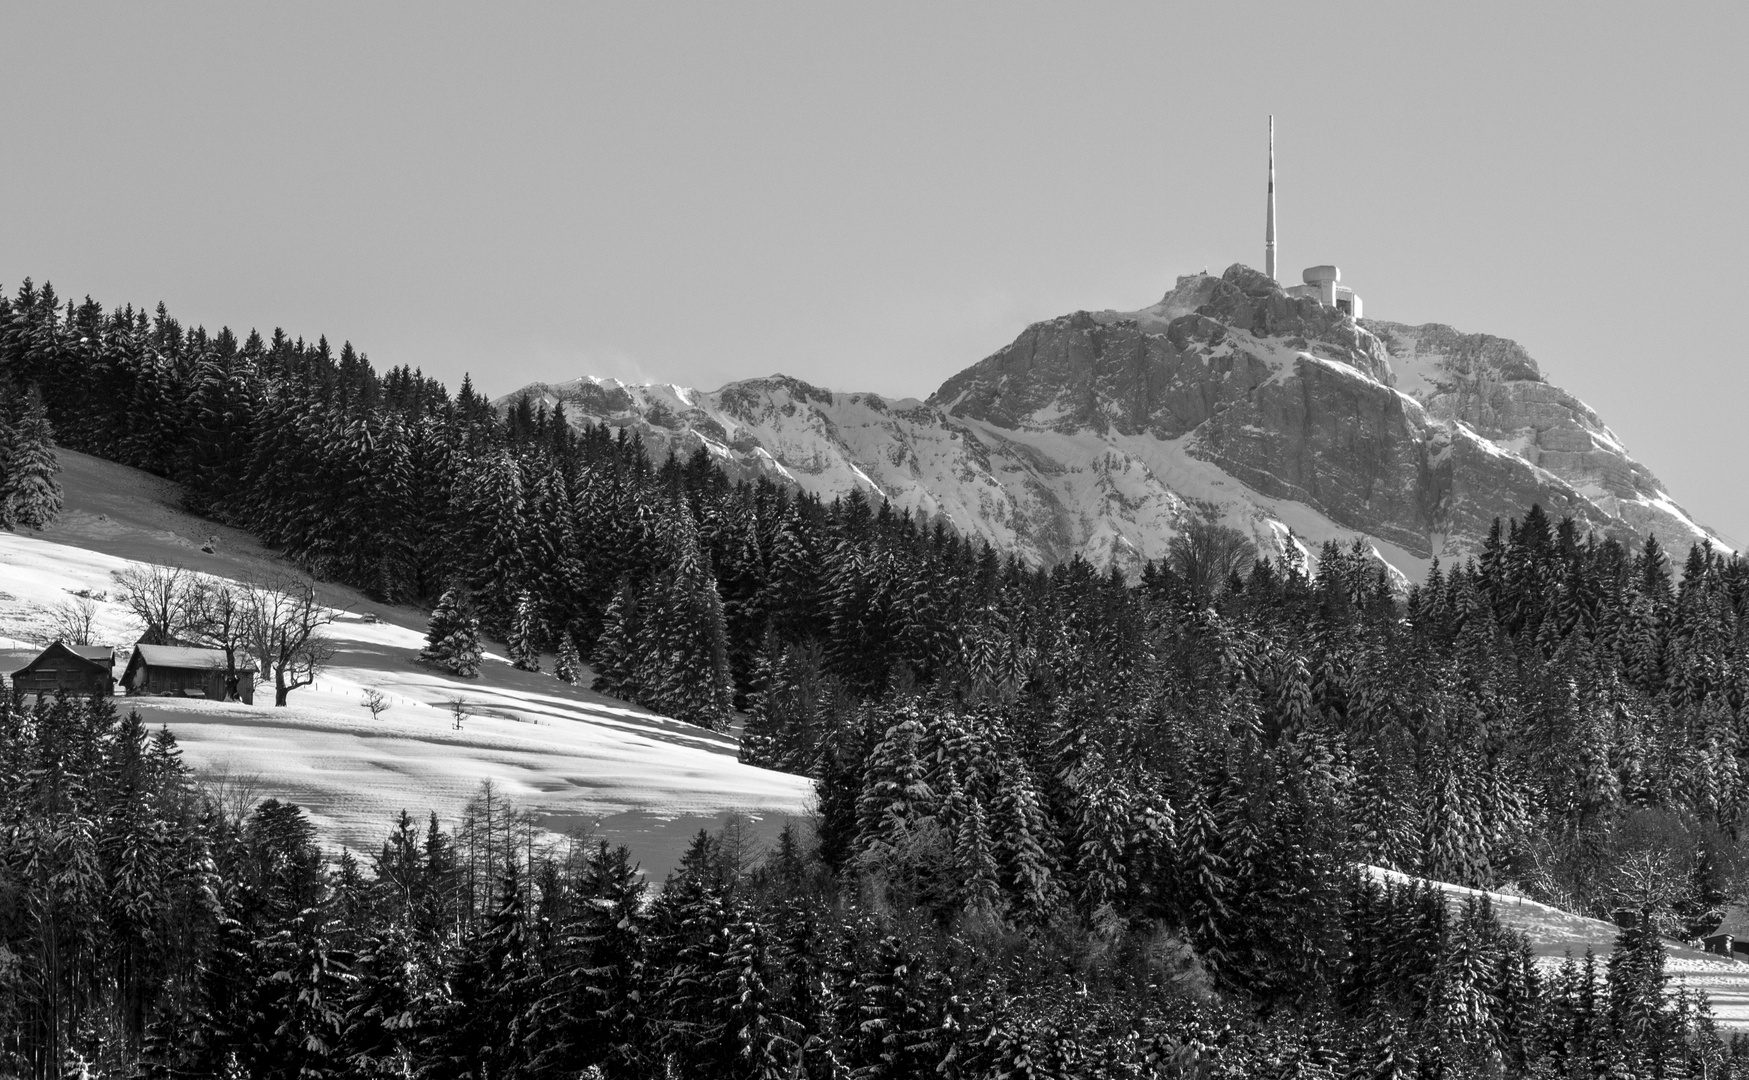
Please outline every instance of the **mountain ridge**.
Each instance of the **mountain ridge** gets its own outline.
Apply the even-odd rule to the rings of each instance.
[[[1132,573],[1195,516],[1216,518],[1250,536],[1265,555],[1310,557],[1323,541],[1361,542],[1412,578],[1432,560],[1476,552],[1494,518],[1517,515],[1533,501],[1602,534],[1637,540],[1649,532],[1678,551],[1697,541],[1733,547],[1688,514],[1586,404],[1548,381],[1526,349],[1511,340],[1445,326],[1361,320],[1285,292],[1266,276],[1237,263],[1221,275],[1186,274],[1155,304],[1134,312],[1080,311],[1030,324],[1014,341],[948,378],[925,400],[830,390],[781,374],[732,382],[714,391],[594,378],[531,384],[495,402],[563,403],[571,420],[636,430],[654,455],[705,448],[732,476],[770,476],[828,499],[856,487],[1044,565],[1076,556]]]

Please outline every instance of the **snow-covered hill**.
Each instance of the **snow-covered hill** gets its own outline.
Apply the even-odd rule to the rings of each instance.
[[[1443,882],[1429,882],[1443,892],[1454,909],[1472,897],[1487,896],[1500,923],[1525,935],[1540,966],[1551,974],[1569,957],[1580,960],[1588,950],[1602,960],[1612,953],[1618,928],[1609,922],[1578,915],[1521,896],[1471,889]],[[1701,951],[1666,939],[1666,971],[1670,978],[1669,988],[1685,987],[1692,992],[1704,992],[1720,1026],[1736,1030],[1749,1030],[1749,962]],[[1381,882],[1405,883],[1414,880],[1408,875],[1375,866],[1365,869]]]
[[[423,641],[425,613],[377,604],[349,590],[323,584],[323,600],[350,612],[329,629],[338,649],[333,665],[313,688],[294,692],[287,708],[273,708],[270,693],[253,705],[163,698],[123,698],[118,703],[175,732],[187,763],[206,781],[252,782],[260,795],[292,799],[307,808],[327,843],[368,851],[377,848],[400,809],[452,819],[484,781],[559,832],[585,827],[614,842],[627,842],[657,878],[673,864],[692,833],[734,812],[759,817],[768,827],[808,809],[812,784],[802,778],[741,765],[732,739],[515,668],[491,653],[479,680],[451,678],[415,662]],[[259,577],[280,567],[251,537],[178,511],[175,486],[135,470],[65,450],[60,452],[67,506],[59,521],[40,534],[0,533],[0,670],[11,672],[51,638],[47,612],[79,592],[113,593],[112,572],[132,562],[177,565],[232,580]],[[99,637],[107,643],[129,644],[138,634],[114,599],[99,604]],[[376,720],[363,708],[362,693],[371,687],[386,695],[391,707]],[[467,717],[457,731],[449,703],[463,699]]]
[[[1030,326],[1015,342],[947,380],[927,401],[828,391],[782,375],[736,382],[710,393],[666,384],[632,385],[595,377],[526,387],[498,401],[563,402],[570,419],[637,430],[655,455],[704,447],[734,476],[768,475],[827,498],[858,488],[1043,564],[1080,554],[1098,564],[1130,567],[1159,554],[1187,518],[1212,514],[1253,537],[1265,554],[1360,538],[1401,571],[1417,578],[1434,555],[1450,559],[1476,550],[1493,517],[1520,514],[1531,502],[1622,539],[1653,533],[1677,552],[1697,540],[1731,546],[1691,518],[1582,401],[1545,381],[1531,358],[1512,341],[1438,327],[1355,321],[1306,299],[1289,298],[1262,275],[1238,265],[1221,276],[1187,275],[1157,304],[1137,312],[1080,312]]]

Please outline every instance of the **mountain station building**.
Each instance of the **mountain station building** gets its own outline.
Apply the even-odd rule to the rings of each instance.
[[[1358,320],[1363,316],[1363,302],[1351,288],[1340,285],[1341,275],[1338,267],[1326,264],[1307,268],[1301,273],[1304,284],[1287,287],[1284,291],[1291,296],[1315,299],[1323,306],[1343,311]]]

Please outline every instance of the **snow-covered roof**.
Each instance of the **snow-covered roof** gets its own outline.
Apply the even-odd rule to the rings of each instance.
[[[222,668],[226,667],[225,654],[223,650],[173,646],[138,644],[135,652],[147,665],[157,667],[207,669],[212,668]]]
[[[1710,936],[1728,934],[1735,938],[1749,940],[1749,910],[1738,904],[1726,905],[1724,918],[1720,925]]]
[[[47,656],[58,649],[101,668],[108,668],[114,662],[114,650],[106,646],[91,646],[69,645],[60,641],[55,641],[27,664],[13,672],[14,677],[28,672]]]

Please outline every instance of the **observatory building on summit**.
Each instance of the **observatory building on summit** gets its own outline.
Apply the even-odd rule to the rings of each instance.
[[[1341,277],[1339,268],[1333,265],[1320,265],[1304,269],[1302,276],[1303,284],[1288,287],[1284,290],[1288,295],[1315,299],[1324,306],[1338,309],[1357,319],[1362,318],[1363,308],[1362,300],[1350,288],[1339,284]]]
[[[1286,287],[1284,291],[1290,296],[1314,299],[1324,306],[1336,309],[1357,320],[1363,316],[1363,301],[1351,288],[1340,284],[1341,274],[1338,267],[1326,264],[1306,268],[1301,275],[1303,284]],[[1269,170],[1266,233],[1265,271],[1272,280],[1279,280],[1277,274],[1276,205],[1273,145],[1273,115],[1269,121]]]

